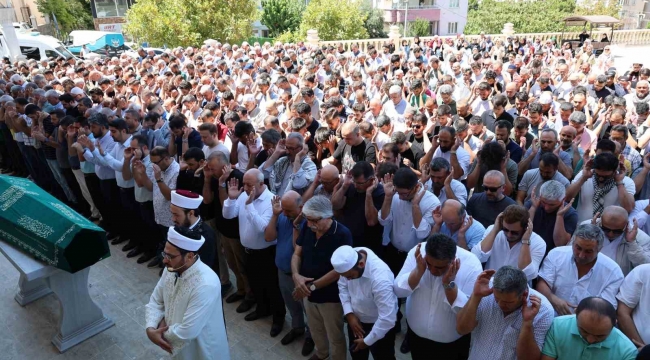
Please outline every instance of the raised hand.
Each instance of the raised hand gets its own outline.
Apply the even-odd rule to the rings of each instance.
[[[384,188],[385,196],[390,197],[392,197],[395,193],[395,188],[393,184],[393,175],[389,174],[386,174],[383,179],[383,186]]]
[[[157,164],[153,164],[152,167],[154,175],[154,177],[156,181],[161,178],[161,176],[162,172],[160,168]]]
[[[445,178],[444,185],[445,186],[450,186],[453,179],[454,170],[453,166],[451,166],[449,175]]]
[[[523,136],[519,138],[520,142],[519,144],[522,149],[526,149],[526,138],[527,137]]]
[[[428,266],[426,261],[422,255],[421,252],[421,243],[419,243],[416,247],[415,253],[414,254],[418,271],[420,274],[424,274]]]
[[[501,231],[502,229],[502,224],[504,215],[502,211],[497,217],[494,224],[493,229],[496,231]]]
[[[597,225],[600,219],[601,212],[597,212],[593,217],[591,220],[591,224],[593,225]]]
[[[534,295],[530,295],[529,299],[530,301],[530,306],[528,305],[528,301],[524,300],[521,313],[522,313],[522,318],[523,322],[532,323],[538,313],[540,309],[541,304],[541,300],[538,296]]]
[[[437,206],[437,207],[433,209],[432,213],[433,221],[434,219],[434,224],[438,225],[442,225],[443,219],[442,221],[441,210],[441,206]]]
[[[239,142],[239,138],[236,136],[235,135],[233,130],[229,130],[227,133],[228,138],[231,140],[232,144],[235,144]]]
[[[442,279],[442,283],[446,285],[455,280],[457,274],[460,268],[461,264],[461,262],[459,258],[455,258],[457,259],[452,260],[448,266],[447,270],[443,276]]]
[[[278,158],[283,155],[287,154],[286,143],[286,141],[284,140],[280,140],[276,146],[274,151],[273,154],[274,156],[275,154]]]
[[[256,187],[253,187],[246,202],[244,203],[247,205],[251,204],[255,199],[257,196],[257,191]]]
[[[572,205],[574,201],[574,199],[571,199],[568,203],[564,203],[564,205],[560,207],[560,208],[557,212],[557,216],[564,216],[572,207]]]
[[[586,178],[587,179],[591,178],[593,175],[593,164],[594,160],[593,159],[589,159],[585,164],[583,168],[583,172],[582,176]]]
[[[366,195],[371,197],[377,187],[378,185],[378,181],[376,178],[372,178],[371,183],[371,184],[366,190]]]
[[[257,155],[261,150],[262,148],[257,146],[255,139],[248,139],[247,142],[247,147],[249,154],[249,156],[257,156]]]
[[[616,174],[615,175],[615,179],[617,183],[621,183],[624,179],[626,176],[626,170],[624,162],[619,161],[619,167]]]
[[[630,230],[629,224],[628,226],[625,233],[625,238],[627,242],[632,242],[636,240],[638,232],[638,224],[636,219],[633,219],[633,226]]]
[[[240,195],[243,191],[243,190],[244,189],[239,187],[239,180],[235,178],[231,178],[228,184],[228,195],[229,199],[234,200],[236,200]]]
[[[536,154],[539,148],[539,139],[537,138],[535,138],[531,146],[531,152],[532,154]]]
[[[650,170],[650,152],[643,157],[643,167],[648,170]]]
[[[493,291],[489,284],[491,278],[496,272],[495,270],[486,270],[481,273],[478,277],[475,283],[473,291],[473,295],[482,298],[491,295]]]
[[[416,192],[412,200],[411,201],[412,205],[419,205],[426,192],[423,188],[423,185],[420,183],[418,183],[415,190]]]
[[[188,126],[183,129],[183,139],[187,139],[192,132],[193,128],[192,128]]]
[[[278,196],[274,196],[272,199],[272,206],[273,214],[277,216],[278,216],[282,213],[281,198]]]
[[[454,151],[458,150],[458,148],[462,146],[463,141],[460,137],[456,137],[455,140],[454,145],[452,145],[452,149],[450,150]]]
[[[537,185],[535,185],[532,191],[530,196],[531,200],[533,206],[537,208],[540,204],[541,203],[539,194],[537,192]]]
[[[124,149],[124,158],[126,158],[129,162],[131,159],[134,155],[134,150],[132,148],[128,147]]]
[[[348,170],[346,174],[345,175],[344,180],[344,184],[347,188],[348,187],[353,184],[353,178],[351,170]]]
[[[219,184],[225,184],[227,180],[230,176],[233,170],[231,164],[226,164],[222,169],[222,174],[219,178]]]
[[[473,223],[473,218],[474,217],[470,216],[465,220],[464,220],[463,224],[459,230],[459,234],[465,234],[470,227],[471,229],[471,227]]]
[[[429,172],[429,164],[425,163],[420,167],[421,174],[420,179],[421,183],[424,184],[430,179]]]
[[[522,238],[530,241],[533,230],[533,223],[531,218],[529,218],[527,225],[527,227]]]

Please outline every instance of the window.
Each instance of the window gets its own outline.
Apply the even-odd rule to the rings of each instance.
[[[38,47],[22,46],[19,48],[21,49],[21,53],[27,57],[29,59],[31,59],[40,60],[41,56],[40,57],[40,52]]]
[[[457,22],[452,22],[454,23],[448,23],[448,29],[447,33],[450,34],[457,34],[458,24]]]
[[[439,26],[439,22],[437,21],[431,21],[430,24],[430,29],[429,34],[434,35],[439,35],[438,28]]]
[[[129,7],[127,0],[95,0],[95,5],[97,16],[97,18],[114,17],[125,16],[126,12]]]
[[[458,8],[459,6],[460,0],[450,0],[450,4],[449,7],[452,8]]]

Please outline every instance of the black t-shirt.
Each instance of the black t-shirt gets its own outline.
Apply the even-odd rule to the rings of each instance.
[[[424,150],[424,135],[421,139],[416,138],[414,133],[410,132],[409,131],[406,135],[409,142],[411,142],[411,146],[414,147],[418,148],[422,153],[426,153]],[[430,133],[423,133],[428,137],[430,141],[433,139],[433,135]]]
[[[214,255],[216,255],[216,235],[213,230],[205,221],[201,221],[201,224],[196,226],[193,230],[197,230],[205,239],[204,244],[199,248],[198,253],[201,261],[217,272],[219,268],[218,263],[218,258]]]
[[[487,200],[486,192],[481,192],[479,193],[474,193],[468,201],[466,210],[468,215],[472,216],[474,220],[478,221],[486,228],[494,224],[497,217],[508,206],[516,203],[512,198],[505,196],[499,201],[493,202]]]
[[[536,208],[536,211],[533,220],[533,231],[541,237],[546,243],[546,248],[545,257],[553,249],[556,247],[553,234],[558,212],[548,213],[546,212],[543,207]],[[578,224],[578,215],[576,210],[571,207],[567,213],[563,215],[565,231],[570,234],[573,234]],[[524,204],[528,210],[532,206],[532,202],[528,201]]]
[[[219,188],[218,179],[213,178],[211,181],[211,188],[214,194],[212,203],[214,211],[214,215],[216,227],[219,232],[227,237],[232,238],[239,239],[239,226],[238,217],[231,219],[226,219],[223,217],[221,201],[219,197]],[[243,184],[243,173],[236,169],[234,169],[227,180],[228,183],[233,178],[238,179],[240,184]]]
[[[43,120],[43,129],[46,137],[53,136],[55,131],[58,131],[58,127],[55,127],[52,122],[50,115]],[[45,142],[41,142],[41,147],[44,152],[46,160],[57,160],[56,155],[56,148],[49,146]],[[53,139],[49,141],[54,141]]]
[[[177,179],[177,183],[176,188],[178,189],[191,191],[197,194],[201,195],[203,191],[204,177],[203,172],[200,172],[199,176],[195,176],[195,172],[191,170],[180,170]],[[202,219],[207,220],[214,218],[214,208],[212,204],[208,204],[202,203],[199,208]]]
[[[349,229],[352,235],[353,241],[353,247],[367,247],[376,252],[382,248],[383,225],[378,224],[373,226],[369,226],[366,220],[365,213],[365,205],[366,193],[357,191],[354,186],[350,186],[345,195],[346,199],[344,208],[341,211],[341,215],[339,221]],[[373,194],[373,203],[376,209],[380,210],[384,200],[385,195],[382,183],[378,185]]]
[[[188,137],[188,149],[193,147],[201,149],[203,148],[203,145],[200,134],[197,130],[193,129],[192,130]],[[183,141],[182,136],[175,137],[176,155],[177,158],[181,158],[182,147]]]
[[[333,156],[336,159],[341,163],[342,171],[344,174],[353,167],[356,162],[361,161],[366,161],[373,164],[376,164],[376,152],[375,147],[369,140],[365,139],[359,145],[351,146],[346,144],[344,140],[340,141],[336,150]]]
[[[315,134],[316,130],[320,127],[320,125],[317,121],[312,118],[312,122],[311,123],[307,128],[308,132],[309,131],[310,135],[309,139],[307,141],[308,148],[311,153],[315,155],[317,152],[317,148],[314,140],[315,138]]]
[[[408,159],[413,165],[413,169],[418,170],[419,170],[419,162],[421,158],[425,156],[425,154],[423,150],[417,147],[412,146],[404,152],[400,153],[403,159]]]
[[[331,259],[333,252],[341,246],[346,245],[353,246],[352,236],[349,230],[344,225],[337,221],[333,221],[330,228],[320,239],[316,239],[316,233],[303,223],[296,244],[302,247],[302,255],[300,271],[300,275],[316,280],[333,270]],[[339,303],[340,301],[337,281],[326,286],[311,292],[308,300],[313,303]]]

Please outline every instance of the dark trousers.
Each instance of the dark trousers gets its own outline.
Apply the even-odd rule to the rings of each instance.
[[[395,339],[396,333],[395,328],[393,328],[387,332],[385,336],[377,341],[371,346],[359,351],[353,352],[353,349],[355,337],[350,325],[348,323],[348,342],[350,350],[350,354],[353,360],[368,360],[371,352],[374,360],[395,360]],[[360,323],[366,335],[370,333],[374,324]]]
[[[49,165],[47,162],[43,148],[36,149],[32,147],[36,152],[38,160],[38,168],[35,170],[40,173],[40,177],[45,183],[45,187],[41,186],[44,189],[64,203],[68,203],[68,200],[63,190],[53,175]]]
[[[72,168],[61,168],[61,172],[65,178],[68,185],[77,200],[76,208],[75,210],[85,216],[89,216],[91,214],[90,209],[90,205],[86,201],[83,196],[80,186],[73,173]]]
[[[100,191],[105,207],[105,211],[99,210],[102,214],[102,218],[105,224],[105,230],[121,237],[129,234],[127,233],[123,227],[119,225],[119,212],[122,211],[121,206],[121,197],[119,188],[115,179],[99,179]]]
[[[384,249],[384,260],[389,267],[393,273],[396,278],[405,262],[408,252],[402,251],[396,248],[390,242]],[[400,298],[398,301],[398,305],[397,322],[400,322],[403,316],[399,307],[404,302],[404,298]]]
[[[276,265],[275,260],[276,246],[274,245],[266,248],[257,250],[245,248],[245,267],[250,286],[257,305],[256,311],[260,314],[273,314],[273,323],[283,323],[286,315],[286,308],[280,292]]]
[[[453,342],[449,343],[441,343],[420,337],[409,328],[407,332],[411,351],[412,360],[431,360],[434,353],[436,358],[450,360],[466,360],[469,356],[470,342],[471,338],[470,334],[465,335]]]
[[[141,226],[146,232],[145,236],[141,239],[140,246],[143,251],[148,254],[153,254],[157,249],[160,239],[160,230],[155,222],[155,216],[153,204],[153,201],[146,201],[148,202],[139,203],[140,218],[143,220]]]
[[[110,232],[110,230],[107,225],[108,223],[103,219],[104,215],[108,211],[104,202],[104,198],[101,191],[100,180],[95,173],[84,173],[84,177],[88,191],[95,206],[99,212],[102,217],[102,221],[100,225],[105,231]]]
[[[11,132],[4,122],[0,123],[0,130],[2,133],[5,140],[4,145],[8,154],[8,158],[3,160],[6,162],[9,161],[9,165],[10,169],[17,173],[16,175],[26,176],[28,172],[24,159],[22,152],[19,148],[18,144],[13,138]]]
[[[142,224],[140,218],[140,211],[139,206],[135,199],[134,187],[126,188],[119,187],[120,199],[120,207],[117,213],[117,218],[121,229],[126,237],[139,246],[144,236]]]
[[[169,227],[163,225],[157,224],[156,225],[156,226],[158,230],[155,237],[153,241],[155,242],[155,251],[157,252],[156,256],[161,256],[160,254],[164,249],[165,244],[167,240],[168,230],[169,232]]]

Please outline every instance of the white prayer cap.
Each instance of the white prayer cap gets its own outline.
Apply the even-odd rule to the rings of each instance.
[[[539,102],[541,103],[539,104],[551,104],[552,102],[552,97],[550,93],[551,92],[543,92],[540,96]]]
[[[358,260],[358,253],[351,246],[345,245],[338,248],[333,254],[331,258],[331,262],[334,269],[337,273],[344,273],[350,270],[357,264]]]
[[[169,227],[167,239],[170,243],[181,249],[188,251],[198,251],[205,241],[205,239],[202,235],[199,240],[195,240],[182,235],[175,231],[173,227]]]
[[[202,196],[187,190],[172,190],[171,193],[171,204],[186,209],[197,209],[201,204],[203,200]]]
[[[389,94],[401,94],[401,89],[399,85],[394,85],[389,88]]]
[[[74,86],[70,91],[70,94],[74,96],[77,95],[85,95],[84,91],[78,87]]]

